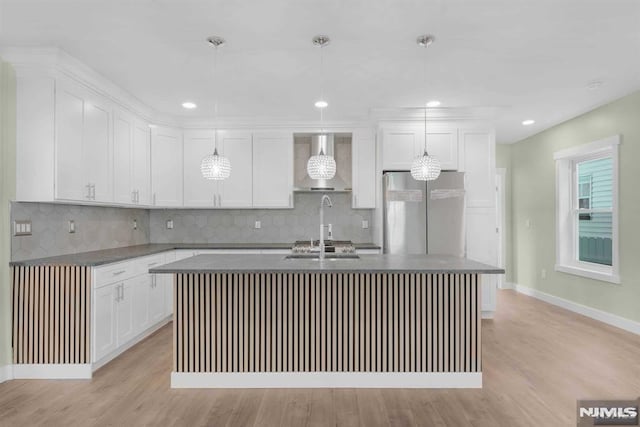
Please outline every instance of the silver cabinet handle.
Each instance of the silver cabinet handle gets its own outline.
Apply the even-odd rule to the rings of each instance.
[[[132,203],[135,203],[136,199],[135,201],[135,190],[131,192],[131,199]]]
[[[357,195],[354,194],[353,197],[353,203],[354,207],[357,207]]]
[[[125,297],[124,288],[124,284],[122,284],[120,285],[121,293],[121,301],[124,301]]]
[[[95,184],[91,184],[91,199],[94,200],[95,200]]]
[[[113,272],[112,275],[115,276],[122,274],[126,272],[126,270],[119,270],[121,271]]]
[[[154,191],[152,198],[152,204],[155,205],[156,205],[156,194]]]
[[[136,197],[135,195],[136,199],[135,202],[138,203],[139,203],[139,190],[137,190],[135,191],[136,195]]]
[[[292,200],[292,196],[293,195],[289,194],[289,207],[292,207],[293,205]]]
[[[85,186],[87,190],[86,198],[88,199],[91,199],[91,184],[89,183]]]
[[[154,263],[150,263],[149,262],[148,267],[150,267],[158,264],[158,262],[152,262]]]

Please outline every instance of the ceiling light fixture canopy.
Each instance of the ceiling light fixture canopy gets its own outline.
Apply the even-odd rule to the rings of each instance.
[[[430,156],[427,151],[427,109],[430,103],[426,102],[424,109],[424,153],[413,160],[411,168],[411,175],[415,180],[424,181],[431,181],[436,179],[439,177],[441,170],[441,166],[439,160],[433,156]],[[432,35],[420,35],[416,41],[419,46],[426,48],[430,46],[435,40]],[[424,69],[425,87],[425,93],[427,90],[428,83],[427,85],[426,54],[425,56],[425,65]]]
[[[321,75],[320,82],[320,99],[314,104],[320,111],[321,132],[320,139],[325,141],[325,143],[321,143],[319,152],[311,156],[307,163],[307,172],[310,178],[316,180],[325,180],[332,179],[336,173],[336,163],[333,157],[325,154],[324,149],[326,142],[327,136],[324,131],[323,124],[323,111],[329,104],[324,100],[323,91],[324,76],[323,69],[323,55],[322,48],[326,47],[330,42],[330,38],[325,35],[319,35],[311,39],[314,45],[320,47],[320,71]]]
[[[208,43],[214,47],[214,62],[213,71],[214,93],[214,149],[213,154],[208,155],[201,160],[201,171],[203,178],[211,180],[223,180],[229,178],[231,173],[231,164],[229,159],[219,154],[217,148],[217,113],[218,107],[216,87],[217,83],[216,75],[217,61],[217,52],[219,47],[224,45],[225,41],[222,37],[212,36],[207,39]]]

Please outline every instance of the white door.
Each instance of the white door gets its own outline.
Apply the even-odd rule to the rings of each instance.
[[[113,168],[110,140],[111,128],[111,118],[110,107],[103,101],[95,97],[85,100],[84,111],[83,146],[83,165],[90,184],[93,185],[92,194],[92,200],[102,202],[109,202],[113,200],[113,190],[111,176]]]
[[[376,207],[376,150],[375,139],[373,135],[370,131],[353,132],[352,141],[352,148],[353,164],[352,171],[353,193],[352,208],[370,208],[372,209]]]
[[[150,275],[151,283],[149,301],[149,309],[150,325],[154,325],[160,321],[165,317],[165,299],[166,285],[164,280],[164,276],[172,277],[174,275],[162,275],[154,274]]]
[[[135,203],[135,198],[133,193],[132,174],[132,151],[133,119],[129,116],[120,112],[114,113],[113,134],[114,178],[114,202],[124,204],[131,204]]]
[[[383,170],[410,170],[412,161],[416,155],[421,149],[424,136],[419,132],[413,129],[401,130],[384,129],[382,139],[382,158]]]
[[[151,133],[148,124],[140,121],[135,121],[133,131],[132,168],[132,175],[133,187],[136,192],[136,202],[140,205],[151,205]]]
[[[182,206],[183,177],[182,164],[182,135],[180,131],[176,129],[157,127],[152,130],[151,148],[152,160],[151,165],[152,175],[152,204],[159,206]]]
[[[463,164],[465,176],[466,203],[468,208],[483,207],[495,207],[495,136],[493,131],[479,130],[465,130],[460,130],[460,139],[464,160]]]
[[[494,208],[469,208],[466,213],[467,225],[466,223],[467,235],[467,258],[493,266],[497,266],[497,242],[496,217]],[[496,309],[496,290],[497,286],[496,281],[496,275],[481,275],[482,284],[481,303],[481,309],[484,315],[491,315]]]
[[[120,283],[115,286],[119,288],[119,299],[116,307],[117,329],[117,346],[119,347],[125,344],[133,338],[135,334],[134,327],[134,321],[133,312],[134,308],[133,299],[133,294],[132,279]]]
[[[152,283],[151,275],[145,274],[132,279],[132,295],[134,335],[137,335],[148,328],[150,325],[150,298]]]
[[[200,167],[202,159],[206,156],[212,154],[214,150],[214,134],[212,130],[195,130],[191,131],[185,131],[184,138],[184,207],[215,207],[219,198],[218,185],[218,181],[206,179],[202,175]]]
[[[253,199],[253,190],[252,183],[253,169],[252,134],[247,132],[228,132],[224,131],[219,133],[219,150],[224,156],[228,158],[231,164],[231,173],[230,177],[219,182],[220,207],[231,208],[241,208],[252,207]]]
[[[116,349],[117,347],[116,319],[117,293],[116,285],[110,285],[97,289],[94,293],[95,295],[94,300],[95,304],[93,312],[94,333],[93,348],[93,361],[95,362],[101,359]]]
[[[83,138],[82,134],[83,124],[84,98],[75,87],[58,82],[56,86],[55,101],[55,154],[56,159],[55,176],[55,198],[63,200],[90,200],[90,194],[89,183],[84,173],[83,160]]]
[[[285,134],[271,134],[262,133],[254,135],[253,152],[253,208],[289,208],[293,207],[292,195],[293,189],[293,135],[289,133]]]

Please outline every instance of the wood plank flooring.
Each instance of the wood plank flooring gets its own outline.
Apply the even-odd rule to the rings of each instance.
[[[576,398],[637,398],[640,394],[640,337],[563,310],[512,291],[499,291],[498,312],[494,320],[483,322],[483,354],[484,388],[480,390],[341,389],[219,390],[170,390],[169,375],[172,362],[170,324],[97,372],[92,381],[32,381],[17,380],[0,384],[0,426],[82,426],[97,425],[135,426],[139,425],[176,426],[359,426],[575,426]]]

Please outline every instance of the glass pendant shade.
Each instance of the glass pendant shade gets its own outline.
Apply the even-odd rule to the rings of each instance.
[[[316,180],[326,180],[331,179],[335,176],[336,170],[336,162],[332,156],[327,155],[321,150],[319,154],[310,157],[307,163],[307,172],[310,178]]]
[[[424,181],[431,181],[436,179],[439,177],[441,170],[441,166],[438,159],[430,155],[425,151],[423,155],[417,157],[413,160],[411,168],[411,175],[415,180]]]
[[[213,154],[205,157],[201,163],[201,173],[204,178],[212,180],[223,180],[229,178],[231,171],[231,165],[229,160],[225,157],[218,154],[217,149],[215,149]]]

